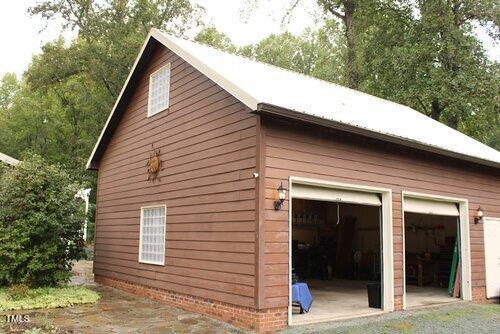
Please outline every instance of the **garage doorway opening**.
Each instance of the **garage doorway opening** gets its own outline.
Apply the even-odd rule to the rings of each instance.
[[[405,308],[422,307],[447,303],[469,298],[468,292],[470,288],[470,259],[468,250],[468,223],[462,224],[464,210],[466,215],[466,203],[453,202],[434,198],[403,196],[404,217],[404,250]],[[464,230],[467,232],[465,236],[463,234]]]
[[[333,188],[331,184],[314,185],[293,183],[290,194],[290,292],[289,323],[294,325],[374,315],[393,310],[392,277],[392,258],[392,230],[386,237],[390,224],[390,190],[385,194],[341,188]]]
[[[458,245],[458,224],[457,217],[450,216],[428,215],[405,212],[405,222],[406,298],[407,307],[415,307],[456,301],[460,294],[460,279],[459,270],[460,263]]]
[[[301,309],[299,303],[294,303],[292,312],[295,322],[310,322],[332,317],[341,317],[374,313],[381,309],[381,278],[380,207],[346,203],[306,200],[297,198],[293,200],[292,219],[292,284],[299,282],[307,284],[311,294],[313,302],[307,312],[300,313]],[[369,283],[376,292],[371,309],[369,306],[367,288]]]

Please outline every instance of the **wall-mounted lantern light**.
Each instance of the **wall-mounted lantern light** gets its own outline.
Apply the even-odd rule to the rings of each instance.
[[[274,203],[274,208],[276,211],[280,210],[283,203],[286,198],[286,191],[287,191],[283,186],[281,182],[280,185],[277,190],[278,192],[278,201],[277,199]]]
[[[473,219],[475,220],[475,224],[477,224],[481,222],[484,215],[484,213],[481,207],[479,206],[476,213],[476,217]]]

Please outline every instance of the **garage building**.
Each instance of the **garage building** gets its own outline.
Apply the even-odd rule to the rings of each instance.
[[[290,325],[349,318],[464,300],[477,302],[498,297],[500,288],[498,239],[500,210],[500,152],[402,105],[162,33],[153,29],[145,42],[89,160],[87,168],[98,171],[94,269],[96,281],[212,316],[235,325],[260,331],[273,331]]]

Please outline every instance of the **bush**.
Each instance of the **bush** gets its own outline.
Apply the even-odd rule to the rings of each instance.
[[[52,285],[67,281],[70,277],[71,261],[81,259],[84,253],[83,248],[82,232],[84,217],[84,207],[81,200],[73,198],[79,187],[64,170],[58,167],[47,164],[41,157],[33,155],[13,168],[6,171],[0,176],[0,285],[24,284],[30,287]]]

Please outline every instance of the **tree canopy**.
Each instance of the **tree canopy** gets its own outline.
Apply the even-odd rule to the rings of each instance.
[[[51,163],[59,163],[72,171],[75,178],[95,183],[95,176],[85,172],[85,163],[112,107],[146,35],[153,26],[179,35],[197,23],[201,9],[193,5],[187,0],[135,0],[131,1],[63,0],[43,0],[36,3],[30,10],[31,15],[38,15],[49,21],[56,18],[62,19],[64,29],[70,29],[78,33],[73,40],[65,41],[62,37],[43,46],[41,54],[34,56],[30,65],[19,81],[13,74],[4,75],[0,84],[0,151],[21,159],[27,151],[40,154]]]
[[[300,37],[289,34],[273,35],[254,45],[241,48],[238,52],[262,61],[340,84],[409,106],[451,127],[499,149],[498,143],[500,135],[500,90],[499,63],[489,60],[481,41],[475,31],[478,26],[483,27],[495,41],[499,41],[500,4],[493,0],[318,0],[317,4],[324,14],[324,24],[318,30],[308,29]],[[289,16],[302,0],[291,0]],[[259,1],[255,0],[251,6],[259,6]]]
[[[498,26],[500,15],[498,1],[492,0],[316,0],[321,15],[320,26],[308,28],[300,35],[285,32],[271,35],[252,45],[237,46],[214,26],[205,27],[195,36],[196,40],[230,52],[234,52],[264,62],[347,86],[406,105],[496,148],[500,149],[499,64],[487,57],[484,47],[474,30],[481,25],[497,42],[500,36]],[[8,73],[0,81],[0,151],[21,159],[26,152],[38,153],[51,163],[61,163],[77,179],[95,183],[95,175],[85,172],[85,163],[148,31],[153,26],[181,36],[193,32],[203,21],[203,9],[186,0],[39,0],[29,11],[49,21],[58,17],[64,23],[63,28],[73,30],[76,36],[71,41],[60,38],[45,45],[39,55],[34,56],[26,72],[20,78]],[[291,11],[301,0],[290,0]],[[257,6],[259,1],[250,1],[251,6]]]

